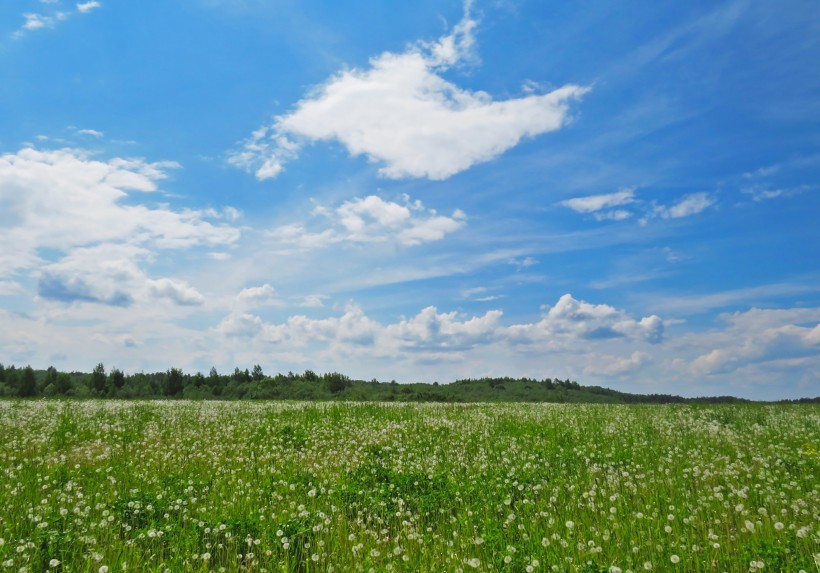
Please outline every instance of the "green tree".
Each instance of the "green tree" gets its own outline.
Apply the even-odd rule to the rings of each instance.
[[[61,395],[68,395],[72,389],[73,386],[71,376],[67,373],[62,372],[57,375],[54,385],[54,389],[56,394]]]
[[[184,385],[184,376],[181,370],[176,368],[171,368],[166,374],[164,378],[164,395],[169,396],[178,396],[182,392]]]
[[[99,363],[94,369],[91,375],[91,389],[98,395],[103,395],[106,391],[107,379],[103,363]]]
[[[259,381],[263,379],[264,379],[265,375],[264,376],[263,370],[261,366],[257,364],[257,365],[254,366],[251,374],[254,381]]]
[[[329,391],[334,394],[337,394],[352,385],[351,380],[346,376],[342,374],[334,372],[325,375],[324,377]]]
[[[124,386],[125,382],[125,375],[121,370],[114,368],[109,375],[110,382],[115,388],[120,389]]]
[[[23,369],[19,379],[18,388],[18,396],[23,397],[31,397],[36,395],[36,378],[33,370],[29,365]]]

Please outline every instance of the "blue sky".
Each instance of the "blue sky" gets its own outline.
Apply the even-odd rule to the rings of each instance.
[[[656,3],[482,1],[389,3],[274,0],[87,1],[17,0],[0,4],[0,362],[89,371],[97,362],[129,371],[234,369],[261,364],[266,372],[338,370],[356,378],[428,382],[491,375],[570,378],[626,391],[778,398],[820,395],[820,65],[820,4],[813,0]]]

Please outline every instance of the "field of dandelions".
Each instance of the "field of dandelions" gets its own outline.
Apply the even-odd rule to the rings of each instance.
[[[0,403],[0,572],[239,571],[429,571],[700,572],[817,571],[820,558],[820,409],[816,406],[647,406],[495,404],[470,405],[205,402],[4,401]]]

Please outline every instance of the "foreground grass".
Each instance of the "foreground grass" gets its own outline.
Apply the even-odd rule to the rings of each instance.
[[[419,405],[199,402],[45,402],[2,401],[0,409],[0,571],[365,571],[727,571],[817,571],[820,531],[820,409],[815,406],[789,406]]]

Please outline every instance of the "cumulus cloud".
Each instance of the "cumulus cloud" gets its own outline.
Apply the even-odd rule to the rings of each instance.
[[[451,33],[434,42],[418,42],[402,53],[384,53],[372,59],[368,68],[345,70],[316,88],[289,113],[275,117],[273,123],[256,130],[240,149],[231,153],[229,161],[236,166],[254,172],[259,179],[276,178],[287,162],[296,159],[303,143],[318,141],[339,141],[353,157],[362,155],[382,166],[378,173],[389,178],[414,178],[445,179],[478,163],[489,161],[518,144],[522,139],[557,130],[567,124],[570,103],[584,95],[588,88],[570,84],[545,94],[531,93],[521,98],[496,101],[487,93],[463,89],[442,77],[442,72],[455,65],[471,60],[475,44],[474,31],[477,24],[467,6],[464,17]]]
[[[817,360],[820,356],[820,309],[800,309],[778,310],[751,309],[750,311],[719,315],[721,319],[728,327],[712,336],[712,348],[692,361],[691,366],[692,371],[698,374],[724,374],[756,364],[779,362],[786,360]]]
[[[539,322],[531,324],[512,325],[509,330],[512,338],[521,343],[553,342],[557,339],[566,338],[585,340],[602,340],[620,338],[639,340],[655,344],[663,340],[664,326],[662,319],[655,315],[636,320],[628,316],[627,313],[605,304],[593,304],[578,300],[566,293],[550,308]]]
[[[140,159],[113,158],[107,161],[93,159],[84,151],[71,149],[43,150],[28,148],[13,154],[0,155],[0,267],[5,272],[36,266],[43,262],[37,252],[45,248],[66,252],[74,248],[115,241],[166,248],[185,248],[197,245],[230,245],[239,238],[239,230],[226,225],[215,225],[205,220],[196,212],[178,212],[162,206],[153,208],[124,202],[135,193],[149,193],[157,191],[157,183],[166,177],[166,170],[177,166],[169,162],[150,163]]]
[[[271,235],[279,241],[308,249],[324,247],[342,242],[359,243],[373,243],[393,241],[399,245],[408,247],[439,240],[463,226],[467,216],[458,209],[450,216],[439,215],[436,210],[427,208],[419,201],[412,201],[406,195],[401,203],[393,202],[373,195],[346,201],[336,208],[316,207],[313,214],[321,220],[310,225],[300,224],[291,224],[272,230]]]
[[[270,285],[266,283],[261,286],[245,288],[236,297],[238,303],[248,308],[251,308],[268,305],[276,301],[276,290]]]
[[[43,266],[39,272],[38,285],[38,294],[41,298],[69,304],[79,302],[97,303],[113,306],[127,307],[137,302],[148,303],[165,300],[181,306],[197,306],[204,302],[204,296],[184,281],[170,278],[150,279],[138,264],[152,256],[148,250],[132,245],[110,243],[91,247],[76,248],[57,262]]]
[[[613,339],[628,341],[631,345],[661,342],[664,323],[656,315],[636,321],[623,312],[606,305],[593,305],[565,295],[547,313],[541,323],[503,325],[501,310],[491,310],[481,315],[468,316],[455,311],[443,312],[432,306],[426,307],[415,315],[386,324],[368,317],[358,305],[348,305],[342,315],[319,319],[302,316],[292,316],[283,323],[271,324],[252,314],[237,311],[230,314],[214,329],[228,338],[248,338],[265,345],[275,345],[279,351],[302,349],[307,351],[366,355],[368,359],[384,358],[427,362],[461,360],[470,352],[497,351],[502,348],[519,350],[523,346],[531,346],[540,352],[564,352],[569,348],[595,349],[611,345]],[[633,349],[633,354],[622,364],[617,356],[607,362],[604,355],[596,361],[597,373],[613,375],[624,373],[648,362],[648,355]]]
[[[198,305],[204,303],[203,295],[183,281],[170,277],[151,278],[143,270],[154,258],[157,250],[230,245],[239,238],[239,231],[227,225],[217,225],[203,219],[203,213],[192,211],[175,211],[167,206],[149,207],[127,199],[158,192],[157,185],[176,164],[166,162],[150,163],[140,159],[114,158],[106,161],[94,159],[86,152],[74,149],[44,150],[29,148],[0,156],[0,276],[26,272],[37,280],[37,293],[42,299],[67,303],[87,302],[127,307],[137,302],[166,301],[178,305]]]
[[[595,355],[591,356],[592,363],[584,368],[584,372],[591,375],[616,376],[622,376],[633,373],[637,370],[643,367],[651,361],[651,357],[645,352],[636,351],[626,357],[622,357],[610,355]]]

